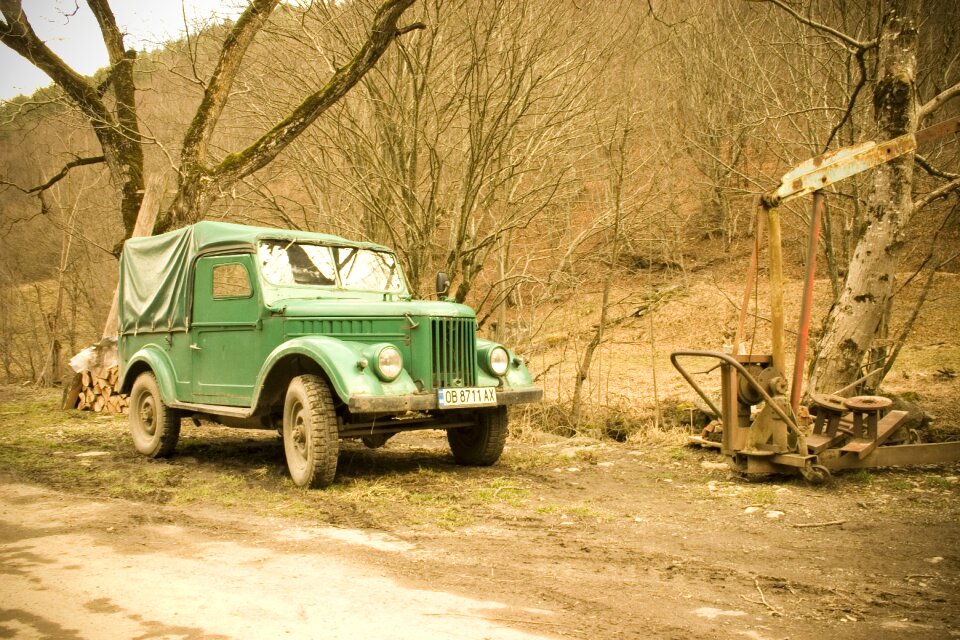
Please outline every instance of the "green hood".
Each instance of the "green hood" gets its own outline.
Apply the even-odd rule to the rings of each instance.
[[[448,317],[471,318],[476,316],[473,309],[464,305],[439,301],[384,301],[380,295],[374,300],[344,299],[286,299],[277,301],[271,305],[271,309],[276,313],[290,317],[323,317],[328,316],[345,317],[349,316],[370,317],[398,317],[408,315],[412,317]]]

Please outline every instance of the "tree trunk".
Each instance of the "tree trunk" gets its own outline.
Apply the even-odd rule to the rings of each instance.
[[[878,167],[874,172],[872,190],[864,218],[865,227],[854,252],[842,292],[828,315],[816,355],[810,366],[809,389],[829,393],[847,385],[859,377],[864,358],[889,312],[897,265],[897,251],[902,242],[902,232],[912,213],[912,193],[914,154],[910,153]],[[918,0],[894,0],[889,2],[882,29],[879,47],[879,67],[872,91],[879,141],[917,131],[917,110],[915,86],[916,70]]]

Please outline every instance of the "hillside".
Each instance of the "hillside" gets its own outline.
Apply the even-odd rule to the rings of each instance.
[[[449,273],[457,298],[477,308],[483,335],[512,343],[529,357],[550,396],[566,408],[577,363],[599,319],[601,291],[610,281],[609,330],[587,376],[584,396],[595,415],[626,412],[628,422],[649,421],[655,401],[682,393],[666,357],[676,347],[721,347],[732,332],[760,194],[774,186],[786,169],[813,155],[880,135],[868,95],[872,80],[851,74],[857,59],[849,44],[768,5],[724,1],[693,12],[681,7],[611,3],[589,9],[571,2],[548,8],[525,0],[472,0],[463,3],[417,2],[405,17],[428,26],[405,33],[366,76],[268,164],[212,195],[202,218],[323,231],[380,242],[395,248],[415,293],[429,296],[436,271]],[[118,177],[102,164],[77,165],[40,195],[23,192],[47,182],[71,161],[103,152],[88,119],[57,86],[0,105],[1,252],[0,353],[3,381],[58,383],[71,352],[97,337],[116,282],[116,252],[125,234]],[[250,44],[207,146],[207,170],[238,156],[340,68],[364,38],[373,11],[363,3],[300,6],[282,5]],[[203,90],[234,23],[202,26],[158,51],[138,52],[132,71],[146,176],[159,185],[161,214],[173,206],[182,185],[184,134],[202,103]],[[955,367],[950,353],[915,362],[925,345],[957,342],[956,326],[933,319],[949,317],[949,279],[959,266],[952,248],[960,245],[955,195],[947,195],[914,212],[890,247],[901,282],[923,264],[926,268],[910,288],[894,297],[886,338],[896,335],[928,270],[938,271],[933,292],[889,385],[907,375]],[[821,242],[820,275],[814,325],[818,328],[874,215],[872,172],[831,186]],[[929,101],[959,80],[957,66],[943,63],[960,49],[955,2],[927,2],[916,48],[918,99]],[[782,207],[788,326],[793,326],[809,210],[809,197]],[[916,165],[911,195],[919,201],[957,173],[960,148],[954,136],[927,147]],[[812,3],[817,18],[867,40],[884,27],[873,11]],[[946,99],[935,118],[957,114],[957,102]],[[870,45],[863,53],[873,70],[882,54]],[[754,344],[764,350],[767,332],[761,321]],[[109,89],[107,69],[88,81]],[[107,90],[103,108],[115,112],[117,99]],[[650,306],[653,312],[627,319],[635,309]],[[937,327],[942,335],[927,339],[924,327]],[[760,282],[761,315],[767,299]]]

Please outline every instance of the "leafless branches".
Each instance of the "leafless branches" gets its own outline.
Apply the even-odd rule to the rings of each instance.
[[[949,182],[919,198],[913,202],[913,210],[917,211],[927,206],[937,200],[946,197],[952,193],[960,190],[960,177]]]
[[[960,95],[960,83],[957,83],[940,93],[918,108],[918,120],[921,120],[934,112],[952,99]]]
[[[813,29],[828,35],[848,48],[852,51],[860,51],[876,47],[879,42],[875,39],[864,42],[859,41],[844,33],[834,28],[803,16],[782,0],[764,0],[775,5],[789,14],[797,21]]]
[[[337,69],[329,80],[318,90],[308,95],[287,115],[246,148],[228,154],[214,166],[207,166],[208,146],[250,44],[280,0],[254,0],[236,22],[221,50],[216,67],[205,89],[204,96],[184,139],[181,158],[179,187],[168,214],[158,222],[158,228],[164,229],[198,220],[213,201],[234,183],[267,165],[322,114],[345,95],[377,62],[393,41],[402,34],[425,27],[418,23],[398,28],[397,23],[404,11],[412,5],[415,0],[386,0],[378,9],[368,30],[366,39],[347,64]]]
[[[34,194],[41,193],[52,187],[69,173],[70,170],[77,167],[103,163],[105,162],[104,156],[93,156],[95,157],[75,158],[74,160],[67,162],[59,172],[42,184],[29,188],[24,188],[10,182],[0,180],[0,184],[11,185],[25,194]]]

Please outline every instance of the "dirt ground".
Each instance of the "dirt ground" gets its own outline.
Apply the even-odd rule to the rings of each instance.
[[[402,434],[377,452],[345,444],[337,484],[327,491],[299,492],[286,481],[281,447],[274,434],[185,425],[177,455],[167,461],[144,460],[132,453],[122,419],[55,412],[51,396],[6,390],[0,410],[0,637],[49,638],[557,638],[747,638],[758,640],[817,638],[960,638],[960,470],[959,466],[840,474],[829,486],[811,487],[797,478],[747,484],[730,477],[714,452],[688,449],[677,439],[628,443],[546,436],[511,441],[500,465],[480,470],[455,466],[440,433]],[[45,425],[33,441],[20,434],[34,420]],[[44,442],[52,443],[48,453],[31,457]]]

